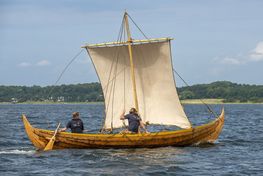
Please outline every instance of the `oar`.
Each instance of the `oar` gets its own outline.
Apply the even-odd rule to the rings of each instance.
[[[56,139],[56,135],[59,129],[61,123],[59,123],[54,133],[54,134],[44,149],[44,151],[52,150],[53,148],[54,143]]]

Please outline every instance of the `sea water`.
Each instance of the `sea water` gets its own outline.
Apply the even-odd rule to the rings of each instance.
[[[103,119],[103,105],[81,104],[39,105],[14,104],[10,105],[6,105],[0,104],[0,176],[11,175],[81,175],[263,175],[263,105],[246,104],[236,105],[224,105],[226,113],[224,128],[219,138],[214,144],[201,145],[196,145],[188,147],[166,147],[150,149],[146,148],[138,149],[75,149],[56,150],[48,152],[37,152],[29,140],[25,132],[21,118],[21,114],[26,114],[32,125],[39,128],[49,129],[53,130],[60,121],[63,127],[71,117],[71,113],[75,111],[79,112],[87,130],[92,133],[98,132],[101,127],[101,123]],[[214,119],[214,116],[206,110],[205,106],[201,105],[184,105],[184,108],[193,125],[198,125],[206,123]],[[222,105],[213,105],[216,114],[219,114]],[[155,127],[148,127],[152,130],[156,130]]]

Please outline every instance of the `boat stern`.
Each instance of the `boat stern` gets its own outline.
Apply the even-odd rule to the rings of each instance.
[[[40,140],[39,136],[34,133],[35,128],[31,126],[31,125],[27,119],[27,118],[23,113],[22,115],[22,119],[24,124],[25,130],[28,136],[28,137],[34,146],[38,149],[42,149],[47,145],[42,141]]]
[[[206,140],[207,142],[211,142],[212,143],[217,140],[221,132],[224,125],[225,113],[224,106],[221,111],[221,113],[214,122],[215,123],[217,124],[215,128],[213,133],[209,135],[209,136]]]

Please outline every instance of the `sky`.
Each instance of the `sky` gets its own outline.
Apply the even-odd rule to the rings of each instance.
[[[42,1],[28,0],[0,0],[0,85],[24,85],[29,86],[36,85],[45,86],[54,84],[62,71],[72,58],[81,51],[80,47],[87,43],[97,43],[111,41],[116,41],[123,14],[126,9],[130,15],[149,38],[169,37],[176,38],[172,42],[173,65],[176,71],[191,85],[195,84],[210,83],[216,81],[229,81],[237,83],[263,85],[263,1],[259,0],[173,0],[121,0],[61,0],[57,1],[49,0]],[[69,84],[97,82],[98,78],[91,62],[86,52],[82,52],[78,58],[69,67],[58,84]],[[185,86],[181,80],[176,76],[177,86]],[[138,39],[144,38],[138,34],[132,37]],[[132,27],[132,34],[139,33]]]

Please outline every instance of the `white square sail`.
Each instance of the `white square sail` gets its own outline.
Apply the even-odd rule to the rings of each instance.
[[[135,74],[139,114],[145,123],[147,121],[152,124],[175,125],[182,128],[190,128],[191,125],[180,103],[177,92],[173,74],[170,47],[170,39],[168,38],[159,40],[146,42],[133,43],[132,46],[134,69]],[[130,68],[129,55],[127,44],[123,43],[122,44],[104,45],[87,45],[86,48],[93,62],[101,83],[105,100],[105,112],[106,116],[105,121],[104,128],[117,128],[123,126],[120,116],[124,108],[127,113],[131,107],[134,107],[134,103],[132,89],[132,85]]]

